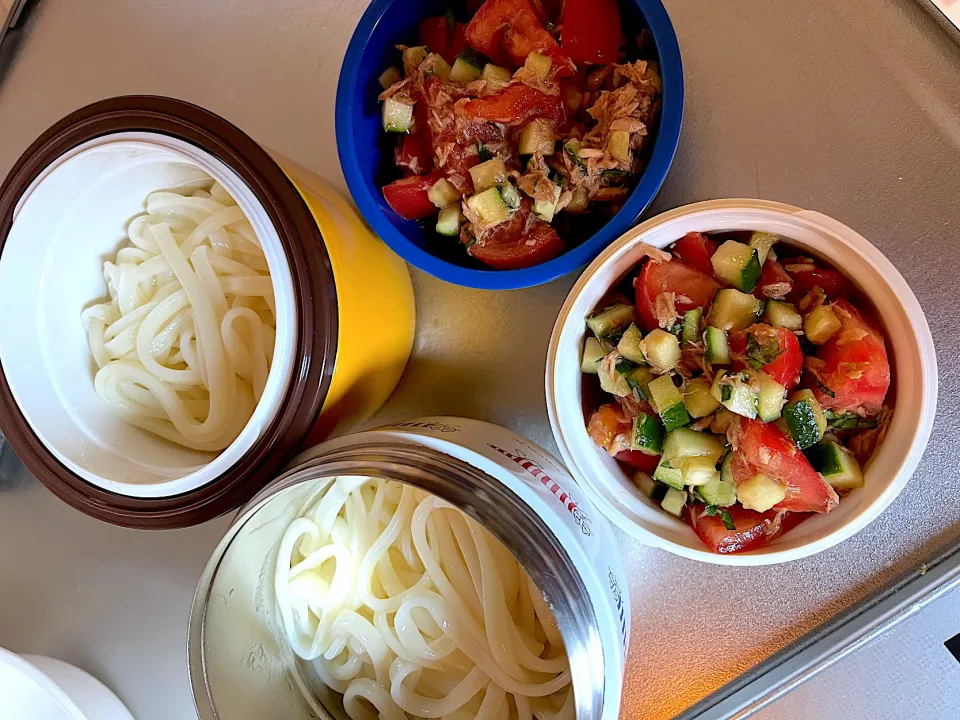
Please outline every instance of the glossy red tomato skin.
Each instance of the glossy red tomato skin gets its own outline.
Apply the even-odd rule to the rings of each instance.
[[[775,510],[824,513],[830,511],[837,506],[839,499],[832,487],[816,472],[796,445],[775,425],[737,416],[733,423],[734,453],[732,467],[735,481],[739,483],[759,472],[763,472],[786,486],[786,498],[774,507]]]
[[[531,202],[525,197],[513,219],[497,226],[489,231],[480,239],[473,242],[466,234],[466,229],[462,232],[461,241],[468,245],[467,252],[476,259],[497,270],[509,270],[520,269],[543,263],[561,254],[565,248],[563,241],[551,225],[540,220],[535,220],[527,227],[527,222],[531,212]]]
[[[672,292],[676,294],[675,309],[679,315],[696,307],[706,308],[713,299],[720,286],[712,277],[675,259],[668,262],[655,262],[648,260],[634,282],[637,313],[643,329],[649,331],[659,327],[655,310],[656,297],[665,292]]]
[[[563,8],[563,21],[561,35],[561,48],[576,63],[606,64],[617,62],[621,35],[621,20],[616,0],[565,0]]]
[[[416,174],[429,174],[434,168],[434,158],[432,140],[428,119],[428,110],[425,102],[421,100],[416,104],[414,112],[415,119],[414,128],[411,133],[401,136],[395,154],[395,162],[398,167]]]
[[[672,249],[672,254],[686,264],[712,277],[713,273],[711,258],[718,248],[718,244],[710,239],[704,234],[692,231],[676,242]]]
[[[776,337],[781,352],[774,361],[763,366],[762,371],[789,390],[797,386],[801,377],[803,366],[803,354],[797,337],[790,331],[784,328],[775,328],[766,324],[755,324],[745,330],[733,331],[729,334],[729,345],[731,353],[735,355],[745,355],[748,343],[747,338],[751,333],[759,334],[761,338]],[[733,370],[739,370],[745,366],[743,362],[738,361],[733,364]]]
[[[438,210],[429,199],[427,194],[429,190],[438,180],[444,176],[442,171],[437,171],[425,176],[412,176],[398,180],[384,187],[383,192],[385,200],[392,209],[403,218],[410,220],[420,220],[437,214]]]
[[[777,513],[773,511],[761,513],[745,509],[738,504],[727,508],[735,525],[735,530],[727,530],[720,515],[709,516],[704,513],[704,505],[695,505],[685,509],[686,518],[703,544],[714,553],[728,554],[753,550],[765,544],[775,536],[774,527]]]
[[[891,382],[891,369],[882,334],[866,320],[862,313],[844,299],[833,303],[834,310],[841,322],[841,329],[818,349],[816,356],[822,363],[822,368],[818,373],[820,381],[833,392],[832,396],[815,384],[813,390],[822,407],[839,412],[856,412],[867,415],[875,415],[882,407]]]
[[[807,265],[811,264],[804,258],[784,258],[779,261],[785,268],[793,283],[793,289],[788,299],[797,300],[806,294],[815,286],[819,286],[830,300],[848,296],[852,293],[852,288],[844,275],[836,270],[822,267],[814,263],[813,269],[795,270],[787,269],[793,265]]]
[[[633,469],[641,471],[651,475],[654,472],[660,460],[661,455],[649,455],[639,451],[629,450],[625,450],[616,454],[616,459]]]
[[[775,285],[785,285],[790,287],[783,293],[778,295],[779,298],[785,298],[790,295],[794,291],[793,279],[786,271],[781,263],[768,259],[763,266],[761,277],[752,294],[762,299],[766,299],[771,296],[764,292],[764,288]]]
[[[419,28],[420,44],[427,46],[430,51],[440,55],[448,63],[452,65],[461,51],[467,47],[467,43],[465,33],[466,27],[463,23],[457,22],[449,23],[447,17],[430,17],[421,21]]]
[[[522,84],[513,84],[496,93],[470,100],[457,106],[457,112],[468,119],[516,125],[524,124],[536,118],[551,119],[561,126],[566,122],[566,108],[560,97],[551,96]]]
[[[493,60],[496,64],[511,67],[521,67],[531,52],[538,51],[550,57],[554,64],[558,78],[572,74],[575,66],[553,37],[545,28],[529,0],[487,0],[478,10],[466,28],[466,39],[470,46]]]

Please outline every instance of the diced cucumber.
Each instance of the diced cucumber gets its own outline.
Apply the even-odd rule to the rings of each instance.
[[[552,64],[552,60],[548,57],[539,52],[530,52],[525,61],[524,67],[534,75],[540,78],[546,78],[550,71]]]
[[[601,387],[605,392],[612,394],[618,397],[625,397],[632,394],[632,390],[627,380],[616,368],[616,362],[607,362],[605,358],[597,366],[599,379]]]
[[[434,61],[431,72],[435,76],[443,80],[449,79],[452,73],[452,68],[440,55],[434,54]]]
[[[708,457],[715,465],[724,452],[726,438],[708,433],[695,431],[688,428],[680,428],[668,433],[664,441],[663,454],[672,464],[679,465],[683,458],[702,456]]]
[[[428,199],[437,207],[441,209],[447,208],[454,204],[459,204],[462,198],[461,194],[454,185],[444,178],[440,178],[428,191]]]
[[[617,160],[626,163],[631,162],[632,158],[630,133],[623,130],[617,130],[609,134],[606,148],[610,155]]]
[[[460,234],[461,223],[463,219],[459,204],[444,208],[440,211],[436,225],[436,229],[439,234],[449,237],[458,237]]]
[[[498,156],[474,166],[469,170],[476,193],[481,193],[491,188],[504,184],[507,179],[507,171],[503,160]]]
[[[715,462],[710,457],[702,456],[697,456],[684,459],[681,463],[681,467],[684,484],[688,486],[699,486],[704,485],[714,480],[719,481],[720,477],[720,473],[715,466]]]
[[[681,357],[681,350],[677,337],[671,333],[658,328],[648,333],[641,343],[641,348],[647,361],[659,370],[664,372],[673,369]]]
[[[532,211],[535,215],[545,222],[551,223],[555,215],[561,192],[561,187],[554,185],[554,197],[552,201],[537,199],[534,200]]]
[[[487,83],[487,89],[494,91],[501,89],[510,83],[513,74],[507,69],[489,63],[485,65],[481,74],[481,79]]]
[[[690,423],[690,417],[684,404],[682,395],[669,375],[661,375],[647,385],[647,393],[651,403],[659,414],[666,429],[671,431],[684,426]]]
[[[406,48],[402,54],[403,64],[408,75],[422,64],[429,54],[429,49],[425,46],[416,46]]]
[[[705,484],[698,487],[697,492],[705,503],[719,507],[729,507],[733,505],[737,502],[737,491],[735,483],[731,481],[725,481],[718,476]]]
[[[760,419],[766,422],[772,422],[781,416],[782,409],[786,400],[786,388],[762,371],[754,371],[751,375],[757,390],[757,413]]]
[[[402,73],[395,67],[390,66],[379,77],[379,82],[382,88],[385,90],[403,79]]]
[[[712,365],[728,365],[732,362],[729,349],[727,331],[713,326],[707,326],[704,331],[703,338],[705,349],[705,360]]]
[[[803,449],[813,446],[822,439],[827,427],[827,421],[824,413],[819,403],[811,390],[805,389],[791,393],[790,399],[783,412],[790,435],[798,446]]]
[[[724,407],[722,407],[715,412],[711,418],[710,427],[711,432],[722,435],[726,434],[735,417],[736,416]]]
[[[786,493],[786,487],[768,475],[761,472],[752,477],[737,484],[736,490],[739,501],[745,509],[754,510],[758,512],[765,512],[784,500]]]
[[[809,341],[818,345],[826,343],[841,326],[840,320],[829,305],[820,305],[804,317],[803,326],[804,334]]]
[[[698,307],[686,312],[684,316],[682,334],[682,341],[692,344],[698,342],[700,335],[699,327],[702,315],[702,309]]]
[[[664,484],[656,481],[649,475],[641,471],[636,471],[633,476],[634,483],[643,494],[656,502],[660,502],[666,494],[668,487]]]
[[[732,470],[733,449],[725,454],[721,463],[721,482],[728,483],[735,485],[735,482]]]
[[[576,187],[573,192],[573,196],[569,204],[564,209],[565,212],[573,213],[577,214],[586,212],[589,207],[589,197],[587,191],[581,187]]]
[[[649,455],[661,455],[665,431],[664,426],[659,419],[651,415],[641,412],[634,418],[631,448]]]
[[[634,397],[640,400],[647,400],[648,396],[647,385],[658,376],[645,364],[638,364],[624,376],[633,392]]]
[[[624,332],[617,346],[617,351],[626,358],[636,363],[644,363],[646,360],[641,348],[642,336],[641,332],[635,324],[631,323]]]
[[[763,308],[763,304],[760,299],[735,289],[725,288],[717,292],[707,316],[707,324],[714,327],[729,331],[745,329],[755,322],[761,315]]]
[[[450,79],[457,83],[466,84],[481,77],[483,69],[487,62],[486,57],[471,48],[467,47],[457,56],[451,72]]]
[[[752,233],[748,243],[749,247],[757,251],[759,262],[761,266],[765,263],[769,251],[778,240],[777,236],[773,234],[764,232],[758,232],[756,231]]]
[[[748,418],[756,418],[758,413],[758,399],[757,392],[749,386],[740,373],[727,374],[726,372],[721,372],[716,375],[710,393],[726,408],[732,412]]]
[[[739,290],[748,293],[756,286],[761,274],[761,265],[757,251],[753,248],[733,240],[728,240],[720,246],[711,258],[711,262],[714,272],[719,279]]]
[[[768,300],[766,304],[764,317],[771,326],[784,328],[793,331],[797,331],[801,329],[803,324],[803,320],[801,316],[791,304],[782,301],[774,300]]]
[[[510,216],[510,212],[499,191],[496,187],[492,187],[467,199],[467,205],[477,216],[484,227],[492,227],[507,220]]]
[[[704,378],[701,377],[685,381],[683,388],[683,403],[690,416],[694,418],[701,418],[710,415],[720,407],[720,403],[711,394],[711,383]]]
[[[384,102],[382,112],[382,117],[383,127],[386,132],[397,133],[409,133],[412,127],[414,114],[414,105],[407,104],[399,101],[394,98],[387,98]]]
[[[557,137],[556,132],[556,126],[552,121],[538,118],[529,123],[521,133],[519,141],[519,154],[524,155],[530,155],[539,154],[545,157],[552,155]]]
[[[518,191],[511,182],[507,181],[497,187],[504,201],[510,209],[515,210],[519,208],[521,200]]]
[[[596,337],[602,339],[620,336],[625,329],[633,322],[634,314],[634,308],[627,304],[617,303],[594,313],[586,319],[586,324]]]
[[[821,473],[826,481],[837,491],[848,490],[863,487],[864,483],[863,473],[857,461],[847,449],[835,442],[829,441],[820,443],[806,450],[806,455],[814,469]]]
[[[653,478],[673,488],[680,489],[684,487],[683,483],[682,470],[678,467],[674,467],[667,457],[662,457],[657,467],[654,472]]]
[[[667,491],[661,503],[661,507],[666,511],[677,517],[681,516],[687,500],[687,492],[670,487]]]
[[[585,338],[582,355],[581,364],[581,372],[589,374],[597,374],[599,363],[606,354],[606,353],[599,340],[591,335]]]

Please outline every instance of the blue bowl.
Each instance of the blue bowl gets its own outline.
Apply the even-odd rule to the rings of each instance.
[[[588,264],[611,242],[629,229],[658,193],[675,155],[681,127],[684,91],[681,59],[675,31],[660,0],[620,0],[625,26],[632,27],[640,17],[652,34],[661,69],[663,85],[662,110],[647,168],[621,210],[587,239],[550,261],[525,269],[503,271],[484,269],[455,242],[444,248],[435,234],[425,230],[419,223],[403,219],[387,206],[380,188],[397,178],[393,158],[394,140],[382,131],[378,78],[385,68],[398,62],[397,44],[411,44],[416,41],[420,19],[441,14],[458,3],[448,0],[373,0],[359,22],[348,47],[341,71],[336,101],[336,131],[339,156],[349,189],[362,215],[388,246],[413,266],[453,284],[481,289],[502,290],[530,287],[549,282]]]

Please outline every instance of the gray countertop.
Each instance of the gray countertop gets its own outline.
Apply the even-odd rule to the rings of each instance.
[[[764,197],[822,211],[857,229],[889,257],[914,289],[927,314],[940,359],[941,400],[931,445],[915,477],[889,509],[858,536],[818,556],[774,568],[722,568],[684,560],[620,536],[631,580],[633,638],[627,671],[623,718],[668,718],[960,538],[958,407],[960,342],[957,283],[960,245],[960,48],[911,0],[720,0],[667,0],[685,62],[687,101],[680,151],[653,211],[715,197]],[[0,174],[4,174],[36,135],[65,114],[97,99],[125,93],[164,93],[200,104],[233,121],[256,139],[343,186],[334,140],[333,103],[341,56],[366,0],[287,0],[280,4],[251,0],[43,0],[26,21],[15,46],[0,53],[8,65],[0,73]],[[196,578],[228,522],[223,518],[189,530],[155,533],[122,530],[97,523],[58,502],[8,454],[0,463],[0,647],[61,657],[94,673],[117,692],[140,720],[193,717],[186,667],[186,622]],[[402,384],[376,420],[440,413],[478,417],[515,428],[548,448],[555,448],[545,414],[542,378],[547,339],[572,277],[533,290],[496,294],[456,288],[415,272],[419,326],[415,352]]]

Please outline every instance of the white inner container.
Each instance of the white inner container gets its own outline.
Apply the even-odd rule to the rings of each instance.
[[[20,199],[0,260],[0,304],[8,310],[0,329],[0,360],[13,396],[35,435],[65,467],[91,484],[121,495],[148,498],[173,496],[192,491],[216,479],[242,457],[276,415],[292,377],[298,322],[290,267],[278,235],[262,205],[238,174],[207,152],[186,142],[157,133],[116,133],[92,140],[61,156],[42,173]],[[264,393],[249,422],[235,441],[216,456],[177,446],[118,419],[95,393],[93,382],[96,368],[80,318],[82,310],[108,295],[101,268],[126,242],[126,228],[131,219],[143,212],[146,195],[157,190],[173,189],[198,178],[198,168],[222,184],[235,199],[251,223],[265,253],[274,288],[277,326],[275,351]]]
[[[912,291],[893,265],[858,233],[825,215],[777,203],[753,200],[719,200],[682,207],[642,223],[615,242],[590,265],[568,295],[553,331],[547,357],[546,392],[551,426],[565,462],[599,508],[622,529],[640,541],[697,560],[726,565],[764,565],[796,559],[825,550],[860,531],[894,500],[916,469],[929,438],[936,409],[938,378],[934,345],[924,314]],[[864,469],[865,486],[844,496],[835,511],[808,519],[762,548],[738,554],[720,555],[707,550],[687,523],[669,514],[643,496],[620,465],[590,439],[586,431],[582,403],[581,349],[586,333],[585,319],[609,290],[645,257],[638,243],[664,248],[690,232],[736,231],[740,229],[775,233],[802,251],[823,258],[850,278],[873,304],[886,329],[887,350],[891,360],[893,387],[886,401],[896,406],[886,439]]]

